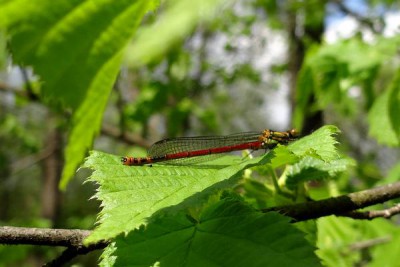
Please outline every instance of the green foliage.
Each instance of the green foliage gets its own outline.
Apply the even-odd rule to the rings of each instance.
[[[262,174],[264,169],[275,169],[292,163],[298,171],[295,176],[290,178],[291,184],[299,184],[319,177],[308,176],[307,169],[314,168],[321,172],[327,172],[325,179],[333,178],[338,172],[346,170],[349,165],[347,160],[341,160],[336,151],[334,135],[338,133],[336,126],[324,126],[312,134],[286,146],[279,146],[262,157],[251,159],[241,159],[236,156],[225,156],[216,160],[190,166],[154,164],[153,166],[142,166],[130,167],[122,165],[118,157],[95,151],[87,158],[84,167],[94,169],[93,173],[89,180],[99,184],[99,189],[95,197],[102,201],[102,209],[99,219],[99,225],[87,239],[87,244],[104,239],[111,239],[116,242],[108,248],[103,256],[103,265],[151,265],[158,261],[172,267],[184,262],[199,266],[211,260],[207,255],[211,254],[217,265],[229,260],[228,265],[240,266],[241,260],[252,258],[251,264],[264,264],[273,257],[276,261],[272,266],[278,263],[288,265],[295,259],[296,263],[305,266],[318,265],[311,252],[313,247],[288,223],[288,219],[276,214],[263,214],[250,208],[241,200],[218,200],[220,193],[241,183],[244,170],[253,167]],[[245,179],[252,182],[253,186],[244,186],[251,189],[250,194],[245,194],[246,202],[273,203],[277,191],[268,189],[251,177]],[[226,254],[218,256],[218,248],[224,249]],[[251,254],[258,254],[257,261]],[[291,186],[284,189],[289,193]],[[281,180],[287,176],[283,172]],[[283,235],[282,232],[294,234]]]
[[[393,146],[399,146],[400,144],[400,75],[400,71],[399,71],[389,87],[375,102],[370,111],[368,118],[371,126],[370,129],[370,135],[374,137],[379,142],[386,145]]]
[[[317,254],[323,261],[326,266],[353,266],[368,261],[368,266],[392,266],[397,260],[396,256],[399,245],[399,229],[386,220],[362,221],[357,221],[347,218],[328,217],[317,220],[318,230]]]
[[[297,128],[301,129],[303,125],[303,119],[307,113],[312,113],[318,110],[324,110],[332,105],[339,115],[352,116],[358,114],[361,108],[369,111],[373,103],[375,109],[371,110],[370,121],[378,115],[372,115],[389,109],[393,115],[396,111],[392,109],[399,106],[400,101],[395,89],[399,79],[390,77],[393,85],[388,87],[383,95],[390,94],[389,91],[393,93],[395,97],[391,99],[390,103],[382,99],[374,100],[382,93],[374,88],[374,82],[378,79],[378,75],[383,76],[380,72],[382,70],[392,62],[400,42],[400,38],[396,36],[392,38],[377,37],[377,40],[372,44],[366,43],[356,38],[340,41],[331,45],[322,45],[308,50],[307,56],[300,72],[296,94],[297,104],[294,116],[294,123]],[[393,121],[393,117],[384,116],[388,117],[379,123],[370,125],[376,129],[371,129],[371,133],[380,141],[386,144],[393,144],[393,133],[389,133],[390,139],[385,142],[383,137],[377,135],[378,131],[377,129],[384,124],[383,130],[393,126],[393,122],[388,124],[386,122],[389,118]],[[358,86],[362,91],[363,100],[361,104],[356,102],[352,96],[350,91],[354,86]],[[310,97],[314,95],[315,102],[310,108],[309,104]],[[399,135],[397,129],[395,134]]]
[[[111,1],[107,0],[89,1],[74,1],[66,0],[57,2],[46,0],[37,1],[15,0],[1,4],[0,24],[6,27],[11,37],[10,44],[16,63],[32,66],[43,82],[40,94],[54,103],[61,104],[74,110],[71,122],[72,128],[65,152],[66,163],[64,168],[60,187],[64,188],[69,180],[84,157],[87,150],[93,143],[93,139],[100,129],[102,116],[111,90],[119,71],[124,49],[145,14],[155,6],[156,1]]]
[[[138,88],[138,95],[130,105],[122,104],[121,130],[129,129],[130,121],[142,128],[145,138],[148,122],[156,112],[166,117],[165,127],[168,136],[176,136],[194,125],[187,126],[193,117],[215,132],[219,126],[217,115],[224,110],[216,107],[230,96],[227,92],[238,81],[259,83],[262,75],[254,69],[252,60],[230,65],[230,70],[207,62],[208,39],[222,36],[227,37],[225,51],[228,58],[238,53],[234,37],[250,37],[261,7],[268,18],[267,23],[277,29],[287,28],[287,16],[298,16],[299,10],[303,19],[296,27],[306,29],[302,43],[307,54],[298,79],[294,120],[299,131],[308,115],[318,111],[328,114],[333,110],[338,120],[368,114],[369,135],[385,146],[400,146],[400,76],[397,58],[400,39],[379,37],[369,44],[355,37],[332,45],[323,44],[310,48],[310,30],[318,31],[325,14],[325,1],[290,1],[283,4],[275,0],[246,3],[258,11],[237,15],[231,1],[185,0],[166,1],[157,19],[151,13],[139,27],[146,14],[158,7],[160,1],[64,0],[54,1],[0,0],[0,65],[7,63],[8,55],[2,53],[7,43],[15,63],[31,67],[40,79],[34,89],[45,103],[67,116],[70,131],[65,153],[65,163],[60,186],[64,189],[99,131],[107,103],[122,62],[134,68],[134,87]],[[274,213],[263,214],[257,210],[282,203],[288,204],[313,196],[310,181],[325,185],[323,197],[335,195],[354,186],[347,181],[353,161],[337,152],[335,136],[339,131],[335,126],[325,126],[287,146],[279,146],[262,157],[254,159],[227,156],[211,162],[189,166],[162,165],[131,167],[122,166],[118,157],[94,151],[84,164],[95,171],[89,180],[100,185],[95,197],[103,203],[98,221],[99,225],[87,242],[109,239],[114,242],[104,251],[102,265],[194,265],[266,265],[315,266],[319,264],[312,252],[317,246],[319,256],[327,266],[363,265],[366,260],[373,266],[392,265],[398,261],[399,233],[388,221],[357,222],[335,218],[323,218],[315,223],[289,224],[289,219]],[[20,125],[12,114],[0,118],[0,137],[6,145],[0,149],[0,170],[8,175],[9,165],[19,166],[21,157],[14,147],[16,141],[29,153],[41,152],[34,133]],[[387,238],[387,243],[354,251],[353,243],[374,238]],[[26,257],[28,250],[15,250],[9,255],[9,248],[1,247],[0,254],[10,261]],[[200,23],[200,28],[192,38],[201,40],[200,49],[187,49],[185,41]],[[397,164],[381,183],[399,181],[400,168]],[[69,216],[69,223],[80,226],[89,224],[92,217]],[[228,112],[236,116],[249,108],[244,105]],[[284,63],[274,69],[284,73],[289,65]],[[31,205],[28,217],[39,210],[38,205]],[[375,4],[392,4],[396,1],[368,1]],[[5,183],[12,191],[11,174]],[[223,190],[231,191],[229,197],[221,197]],[[261,98],[253,100],[251,105],[262,104]],[[368,176],[378,167],[365,170]],[[31,179],[37,189],[39,179]],[[138,69],[148,63],[147,69]],[[157,73],[162,77],[155,80]]]

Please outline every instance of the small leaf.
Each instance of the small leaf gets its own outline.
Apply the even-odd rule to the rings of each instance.
[[[287,148],[297,156],[302,157],[308,155],[328,162],[332,160],[338,159],[339,155],[338,154],[335,146],[337,142],[333,136],[340,132],[336,126],[331,125],[327,125],[320,128],[314,132],[310,135],[303,137],[289,145]]]
[[[87,159],[83,166],[95,170],[89,180],[97,182],[100,186],[96,198],[102,201],[102,210],[99,220],[100,224],[90,237],[88,237],[87,242],[93,242],[103,239],[109,239],[121,233],[127,233],[147,222],[149,218],[159,211],[178,211],[186,207],[197,205],[222,188],[232,187],[241,176],[241,171],[247,168],[270,161],[272,154],[267,154],[262,157],[249,160],[243,160],[235,156],[226,156],[218,160],[215,165],[206,163],[210,165],[183,166],[153,165],[153,167],[145,166],[130,167],[122,165],[118,157],[95,151]]]
[[[356,163],[351,159],[339,159],[328,162],[311,157],[305,157],[298,163],[290,167],[287,176],[286,184],[289,189],[295,189],[298,183],[307,181],[316,180],[320,180],[329,178],[334,177],[339,173],[345,171],[350,166],[354,165]]]
[[[273,169],[286,165],[293,164],[299,161],[299,157],[294,154],[287,146],[278,145],[272,152],[276,156],[272,159],[270,164]]]
[[[147,227],[130,233],[127,237],[119,236],[115,243],[116,249],[112,256],[116,256],[115,266],[151,266],[157,263],[161,266],[304,266],[320,266],[319,261],[313,252],[315,248],[306,241],[304,234],[291,224],[288,218],[276,213],[269,213],[265,214],[255,211],[239,201],[231,199],[224,199],[204,210],[197,222],[191,219],[181,212],[173,216],[165,216],[151,223]]]

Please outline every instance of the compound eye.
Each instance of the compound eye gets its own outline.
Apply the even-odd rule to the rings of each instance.
[[[298,137],[299,136],[299,132],[295,129],[291,129],[290,131],[289,129],[289,135],[290,133],[291,137]]]

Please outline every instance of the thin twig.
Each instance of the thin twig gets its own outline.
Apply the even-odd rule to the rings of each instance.
[[[363,211],[362,212],[356,211],[352,211],[342,214],[340,214],[340,216],[349,217],[355,219],[371,220],[377,218],[390,218],[395,215],[400,214],[400,204],[398,204],[394,206],[383,210]]]
[[[389,242],[393,239],[392,238],[391,236],[387,236],[385,237],[381,237],[368,240],[366,240],[354,243],[350,245],[349,244],[349,249],[352,251],[365,249],[368,248],[381,244]]]
[[[103,125],[101,131],[102,134],[115,139],[118,140],[122,141],[128,144],[135,145],[137,145],[144,148],[149,148],[151,144],[145,139],[138,135],[126,133],[127,132],[121,133],[121,132],[118,128],[111,125]]]

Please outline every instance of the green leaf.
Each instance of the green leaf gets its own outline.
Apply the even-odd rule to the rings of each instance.
[[[295,142],[291,143],[287,148],[297,156],[300,157],[311,156],[322,160],[328,162],[339,158],[335,145],[337,144],[337,142],[334,137],[334,136],[340,132],[336,126],[331,125],[327,125],[320,128],[311,134],[307,136],[301,138]]]
[[[212,0],[194,0],[190,1],[184,0],[171,1],[166,7],[164,11],[160,16],[159,20],[149,26],[142,27],[129,47],[127,57],[127,61],[130,66],[135,67],[151,62],[163,55],[177,42],[182,41],[194,28],[199,23],[208,21],[221,12],[221,9],[229,7],[232,1]]]
[[[255,211],[239,201],[231,199],[225,199],[205,209],[197,221],[181,212],[173,216],[164,216],[145,227],[130,233],[127,237],[119,236],[114,244],[117,248],[113,254],[115,261],[115,266],[151,266],[157,263],[161,266],[304,266],[320,266],[318,259],[313,252],[315,248],[306,241],[304,234],[291,224],[289,218],[276,213],[269,213],[265,214]]]
[[[241,170],[271,161],[272,153],[267,154],[262,157],[250,160],[244,160],[234,156],[226,156],[215,162],[207,162],[208,165],[181,166],[161,165],[129,167],[122,165],[118,157],[95,151],[87,159],[83,166],[95,170],[89,180],[100,184],[99,190],[95,197],[102,201],[102,210],[99,220],[100,224],[90,237],[88,237],[87,242],[94,242],[99,240],[112,238],[121,233],[127,233],[145,223],[151,216],[160,211],[169,211],[180,210],[186,207],[196,205],[206,200],[208,196],[217,192],[222,188],[232,187],[241,176]]]
[[[72,119],[72,129],[70,133],[68,143],[64,152],[65,158],[65,162],[59,187],[65,189],[69,181],[74,174],[76,169],[84,157],[86,152],[92,145],[94,136],[98,134],[101,124],[104,110],[106,106],[109,94],[120,65],[121,59],[120,55],[117,55],[114,59],[110,60],[99,73],[93,82],[86,98],[80,107],[75,112]]]
[[[122,53],[143,17],[158,1],[139,0],[134,2],[125,0],[118,1],[106,0],[85,1],[69,0],[52,1],[48,0],[29,1],[25,0],[14,0],[1,5],[0,21],[7,29],[11,37],[10,46],[13,52],[13,58],[17,63],[32,66],[36,74],[40,76],[43,85],[41,95],[62,106],[73,108],[72,128],[65,152],[66,163],[63,172],[60,187],[64,188],[78,165],[83,159],[88,148],[92,146],[94,136],[98,133],[101,125],[101,119],[113,84],[117,76],[122,60]]]
[[[94,81],[106,64],[116,56],[127,44],[143,16],[149,9],[154,7],[154,1],[148,1],[142,0],[133,2],[126,0],[117,1],[107,0],[83,1],[79,0],[61,0],[57,1],[45,0],[30,1],[26,0],[16,0],[8,2],[1,7],[0,21],[6,26],[11,37],[10,45],[13,52],[13,58],[17,63],[32,66],[43,82],[42,92],[45,96],[62,103],[67,106],[77,108],[84,99]]]
[[[307,156],[298,163],[290,167],[288,171],[287,176],[286,184],[289,189],[295,189],[298,183],[314,180],[320,180],[335,177],[339,173],[345,171],[350,166],[356,165],[352,159],[347,158],[334,160],[327,162],[322,160]]]
[[[357,104],[351,96],[350,91],[355,85],[361,88],[364,92],[365,106],[369,108],[375,96],[372,86],[377,79],[377,73],[382,66],[389,65],[396,57],[397,50],[400,44],[400,39],[398,35],[390,38],[384,37],[377,37],[373,43],[367,43],[358,38],[354,38],[334,43],[336,44],[324,45],[308,49],[305,61],[299,73],[296,94],[296,99],[298,104],[294,112],[294,124],[298,129],[302,128],[304,118],[308,118],[311,113],[324,109],[329,105],[334,107],[335,111],[341,111],[346,117],[357,112],[355,108]]]
[[[277,145],[279,146],[275,148],[272,153],[276,156],[272,159],[270,164],[273,169],[286,165],[293,164],[299,161],[299,157],[294,154],[287,146]]]
[[[379,143],[384,144],[390,146],[398,146],[400,142],[400,72],[399,71],[396,76],[393,80],[390,86],[374,103],[368,115],[368,118],[370,126],[369,134],[376,139]]]

